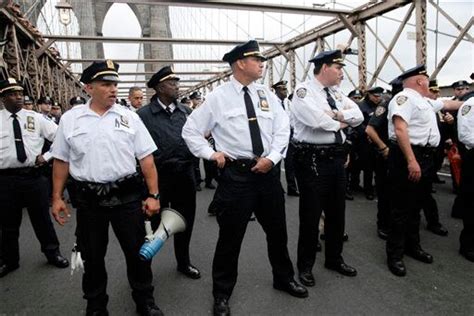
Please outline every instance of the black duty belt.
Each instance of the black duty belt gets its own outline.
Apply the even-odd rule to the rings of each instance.
[[[315,155],[319,158],[328,158],[333,159],[331,158],[345,157],[348,153],[346,145],[340,144],[335,144],[321,145],[302,142],[298,142],[294,141],[293,144],[298,152],[304,154],[308,154]]]
[[[437,147],[434,147],[429,145],[425,146],[417,145],[412,145],[411,143],[411,147],[414,153],[417,154],[424,154],[422,155],[428,154],[432,154],[436,152],[437,151]],[[390,140],[390,144],[393,146],[399,147],[398,142],[394,141],[395,140]]]
[[[123,192],[129,189],[136,188],[139,183],[143,182],[143,177],[137,172],[126,176],[113,182],[104,183],[100,183],[74,180],[74,184],[78,189],[82,189],[95,194],[98,197],[105,197],[111,194],[117,193],[119,191]]]
[[[23,176],[27,175],[34,176],[38,176],[40,173],[39,169],[34,167],[24,167],[22,168],[16,168],[0,169],[0,176]]]
[[[241,172],[249,172],[257,163],[258,162],[254,159],[236,159],[234,160],[226,159],[225,167],[227,167],[235,169]]]

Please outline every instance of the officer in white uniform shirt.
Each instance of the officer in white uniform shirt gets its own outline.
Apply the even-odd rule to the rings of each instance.
[[[61,256],[59,249],[59,243],[49,212],[49,198],[46,180],[40,173],[38,166],[44,162],[41,152],[44,138],[53,141],[57,128],[56,124],[36,112],[22,109],[24,101],[23,92],[23,87],[17,83],[15,79],[10,78],[0,82],[0,97],[5,107],[0,113],[0,229],[2,233],[0,255],[0,278],[19,267],[19,232],[22,216],[22,208],[26,207],[35,233],[41,245],[41,250],[46,256],[49,263],[63,269],[69,265],[68,260]]]
[[[461,151],[462,160],[461,179],[458,198],[464,203],[464,207],[463,222],[464,226],[460,236],[460,253],[468,260],[474,262],[474,201],[473,197],[474,193],[474,91],[461,97],[462,101],[466,100],[459,110],[457,118],[458,133],[459,141],[465,146],[465,150]]]
[[[233,75],[229,81],[213,90],[206,98],[205,102],[192,112],[184,126],[182,134],[191,152],[198,157],[215,161],[220,169],[219,184],[214,198],[217,209],[216,215],[220,230],[213,263],[213,279],[214,315],[230,315],[228,300],[236,283],[237,277],[239,252],[249,219],[253,212],[267,235],[269,256],[272,267],[274,287],[297,297],[307,297],[308,291],[293,280],[294,272],[287,248],[287,237],[284,196],[277,170],[273,167],[280,162],[288,144],[290,130],[288,118],[276,96],[265,86],[253,82],[262,76],[265,58],[260,52],[258,43],[252,40],[234,48],[222,58],[231,65]],[[216,151],[209,146],[205,136],[209,131],[215,139]]]
[[[139,257],[139,251],[144,241],[145,232],[144,223],[145,215],[150,216],[158,212],[160,205],[159,201],[157,172],[154,163],[152,154],[157,148],[150,135],[137,114],[115,103],[117,95],[118,65],[110,60],[93,63],[83,71],[81,80],[91,98],[85,105],[76,105],[62,116],[53,147],[54,164],[53,169],[53,202],[52,213],[58,223],[64,226],[69,213],[61,196],[69,173],[72,178],[74,204],[77,208],[77,225],[76,234],[78,247],[84,261],[83,291],[87,304],[86,315],[107,315],[107,275],[104,262],[108,241],[108,228],[110,222],[126,257],[127,274],[138,313],[142,315],[163,315],[154,302],[150,261],[142,261]],[[136,159],[139,161],[143,177],[136,170]],[[149,194],[144,196],[145,184]]]
[[[388,112],[390,148],[388,160],[389,176],[391,186],[391,223],[386,245],[387,259],[387,264],[390,271],[397,276],[405,276],[406,268],[402,259],[404,253],[422,262],[433,263],[433,257],[421,248],[419,232],[420,211],[431,192],[431,188],[434,172],[434,162],[435,152],[440,140],[440,135],[436,119],[436,112],[442,109],[455,110],[460,106],[461,102],[448,100],[444,101],[428,99],[429,87],[429,79],[424,65],[419,65],[400,74],[404,89],[392,98],[389,104]]]
[[[318,225],[323,209],[325,213],[325,267],[347,276],[356,276],[357,270],[345,263],[342,256],[345,220],[345,190],[346,186],[345,165],[349,149],[344,145],[346,137],[342,130],[349,125],[355,127],[363,121],[363,116],[357,104],[343,94],[338,87],[343,77],[342,69],[344,65],[341,50],[335,50],[322,52],[308,62],[314,63],[314,77],[298,85],[293,99],[291,108],[295,121],[294,135],[295,149],[295,167],[300,193],[299,215],[300,223],[298,246],[298,258],[297,265],[301,282],[308,286],[315,286],[315,281],[312,271],[315,262],[319,229]]]

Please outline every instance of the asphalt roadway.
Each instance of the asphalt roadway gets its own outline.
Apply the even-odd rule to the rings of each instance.
[[[463,221],[449,217],[454,196],[449,184],[436,185],[441,222],[450,230],[447,237],[436,236],[424,228],[426,224],[422,215],[421,238],[423,248],[434,256],[434,263],[429,265],[405,257],[408,273],[406,277],[400,278],[391,274],[386,267],[385,243],[376,236],[376,202],[367,200],[359,193],[354,201],[347,201],[346,230],[351,238],[344,246],[344,260],[358,269],[358,274],[356,278],[345,277],[324,268],[324,254],[319,254],[313,271],[316,278],[316,286],[309,289],[309,298],[299,299],[273,289],[270,265],[267,256],[265,236],[258,222],[250,222],[242,247],[240,259],[238,281],[230,301],[232,315],[474,315],[474,265],[458,254],[460,229]],[[20,268],[0,280],[0,315],[84,315],[86,303],[82,298],[81,283],[81,273],[71,276],[70,269],[58,269],[46,263],[25,212],[21,229],[20,245],[21,253]],[[215,218],[207,216],[207,207],[213,195],[214,190],[204,189],[198,195],[198,205],[191,250],[192,262],[201,270],[202,278],[198,280],[188,279],[177,272],[172,243],[168,242],[153,261],[153,268],[156,303],[166,315],[212,315],[212,293],[211,266],[218,230]],[[110,315],[136,315],[126,275],[125,261],[114,234],[110,230],[110,240],[106,260],[109,279],[108,287]],[[286,208],[290,256],[295,264],[298,231],[298,198],[286,197]],[[56,226],[62,252],[69,257],[74,240],[75,219],[63,227]]]

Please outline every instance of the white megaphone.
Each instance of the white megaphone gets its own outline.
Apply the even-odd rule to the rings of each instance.
[[[186,222],[184,218],[180,213],[173,209],[169,208],[165,208],[160,212],[161,218],[161,222],[157,230],[153,234],[150,221],[145,221],[145,225],[146,233],[145,242],[142,246],[139,253],[141,259],[145,261],[151,260],[158,252],[162,247],[166,240],[171,236],[179,232],[183,232],[186,228]]]

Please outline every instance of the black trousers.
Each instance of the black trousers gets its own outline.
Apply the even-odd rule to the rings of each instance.
[[[49,212],[49,190],[46,178],[36,173],[28,175],[0,175],[0,228],[2,233],[1,242],[1,252],[3,262],[8,265],[15,265],[19,263],[19,234],[22,217],[22,208],[26,207],[36,236],[41,245],[41,251],[47,256],[53,256],[59,249],[59,243]]]
[[[420,181],[416,183],[409,180],[408,175],[407,163],[403,154],[397,145],[393,144],[390,147],[389,162],[389,180],[391,184],[391,224],[386,246],[387,257],[392,260],[397,260],[402,258],[405,251],[415,249],[420,247],[419,225],[420,221],[420,212],[431,196],[431,189],[434,166],[434,151],[424,150],[414,150],[417,161],[420,166],[422,173]]]
[[[390,187],[388,175],[388,164],[387,160],[380,154],[376,156],[375,171],[375,182],[377,197],[377,227],[380,229],[388,230],[390,226]]]
[[[76,232],[78,246],[84,261],[84,270],[82,287],[87,304],[87,312],[106,309],[108,298],[106,291],[107,283],[107,274],[105,266],[105,257],[108,243],[109,225],[110,223],[125,256],[128,280],[132,290],[132,296],[138,307],[148,303],[154,302],[153,294],[151,261],[142,261],[139,256],[139,251],[144,242],[145,233],[144,222],[144,216],[141,209],[142,205],[140,200],[112,207],[100,207],[93,198],[77,194],[77,227]]]
[[[325,234],[326,238],[325,257],[325,262],[329,264],[336,264],[342,262],[343,238],[345,226],[345,199],[346,177],[344,166],[347,156],[343,154],[332,157],[308,159],[308,156],[296,150],[295,157],[296,176],[300,192],[299,215],[300,224],[299,229],[297,266],[299,271],[311,270],[315,263],[317,243],[319,231],[319,220],[324,209],[325,215]]]
[[[174,242],[175,254],[178,266],[185,267],[190,264],[189,246],[192,234],[196,208],[196,184],[194,176],[194,167],[191,162],[188,166],[180,170],[166,169],[159,169],[160,204],[162,208],[171,207],[180,213],[186,220],[187,226],[185,231],[174,235]],[[154,216],[151,220],[153,231],[159,226],[159,216]]]
[[[242,170],[227,165],[220,173],[219,185],[216,191],[215,202],[217,206],[217,221],[219,225],[219,235],[214,256],[212,272],[213,276],[213,292],[214,298],[229,298],[237,281],[238,269],[238,259],[242,242],[250,218],[253,212],[267,236],[267,249],[273,275],[274,283],[286,283],[293,279],[294,272],[287,248],[287,235],[284,194],[274,167],[268,174],[256,174],[248,170]]]
[[[204,159],[203,158],[203,162],[205,173],[205,183],[206,185],[210,185],[212,182],[212,180],[217,179],[217,166],[215,162],[216,161],[212,161]]]
[[[286,156],[284,160],[285,171],[285,175],[287,184],[287,188],[288,192],[295,191],[299,190],[298,189],[296,181],[294,162],[294,154],[295,150],[294,145],[290,142],[288,147]]]
[[[473,197],[474,193],[474,149],[472,149],[463,154],[463,159],[461,173],[461,181],[458,196],[463,204],[462,208],[463,210],[462,216],[463,220],[463,229],[460,235],[460,251],[474,251],[474,201]]]

